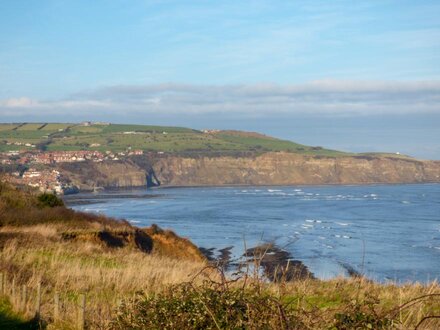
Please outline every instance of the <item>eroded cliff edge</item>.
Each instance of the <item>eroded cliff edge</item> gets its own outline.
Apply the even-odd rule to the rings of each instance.
[[[218,157],[212,158],[208,157],[194,158],[172,157],[162,158],[155,162],[153,166],[157,175],[164,185],[206,185],[229,184],[271,185],[310,184],[356,184],[379,183],[401,183],[440,182],[440,161],[420,161],[407,158],[395,158],[376,156],[339,157],[327,157],[307,156],[290,153],[278,152],[280,153],[267,153],[259,156],[246,158]]]
[[[227,185],[283,185],[306,184],[358,184],[381,183],[415,183],[440,182],[440,161],[422,161],[403,157],[381,156],[361,156],[338,157],[310,156],[284,152],[272,152],[259,155],[243,157],[223,156],[200,156],[196,157],[164,155],[159,157],[143,156],[124,161],[82,164],[75,166],[61,166],[61,171],[75,184],[81,189],[86,190],[94,187],[117,188],[153,185],[172,186]]]

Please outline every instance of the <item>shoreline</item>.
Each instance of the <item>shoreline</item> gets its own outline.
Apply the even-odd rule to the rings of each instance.
[[[377,182],[365,183],[349,183],[345,184],[339,183],[317,184],[273,184],[234,184],[202,185],[175,185],[145,186],[108,187],[102,187],[98,190],[82,190],[78,189],[78,192],[66,194],[63,196],[69,196],[88,193],[92,194],[95,193],[98,195],[102,192],[112,192],[134,190],[156,190],[198,188],[225,188],[248,187],[335,187],[339,186],[343,187],[382,186],[416,185],[440,185],[440,182],[432,181],[434,182],[412,182],[390,183]]]

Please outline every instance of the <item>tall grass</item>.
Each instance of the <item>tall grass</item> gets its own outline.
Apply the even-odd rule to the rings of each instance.
[[[138,291],[153,292],[159,292],[168,286],[188,280],[204,266],[203,262],[181,260],[155,254],[148,254],[132,249],[110,249],[92,242],[53,242],[54,234],[50,227],[38,226],[25,232],[39,235],[39,244],[33,239],[26,241],[22,239],[10,239],[3,247],[0,257],[0,271],[8,274],[9,279],[15,278],[16,285],[24,285],[35,289],[40,282],[44,290],[44,296],[42,315],[53,315],[53,309],[52,299],[55,292],[59,292],[66,308],[62,316],[63,323],[58,322],[56,326],[68,329],[75,323],[77,315],[75,305],[80,294],[87,294],[87,320],[91,328],[106,328],[107,323],[113,318],[113,313],[118,300],[132,296]],[[5,233],[4,228],[1,233]]]
[[[348,279],[341,278],[325,281],[306,279],[289,282],[270,283],[252,274],[245,273],[233,280],[224,275],[222,269],[217,267],[217,276],[213,277],[212,268],[202,283],[186,282],[166,289],[159,293],[142,293],[120,305],[118,315],[111,323],[112,329],[335,329],[440,329],[440,286],[435,282],[428,285],[417,283],[410,283],[403,285],[375,283],[362,277]]]
[[[342,278],[325,281],[308,278],[289,282],[283,274],[275,284],[266,280],[258,270],[261,259],[256,258],[254,266],[232,275],[226,274],[221,267],[208,266],[194,245],[170,231],[165,231],[155,226],[148,229],[136,228],[127,223],[73,211],[62,206],[54,207],[41,206],[36,196],[0,185],[0,271],[18,286],[26,285],[33,294],[40,283],[43,289],[41,314],[49,329],[75,329],[78,297],[85,293],[87,298],[86,321],[89,329],[335,329],[440,329],[440,286],[435,282],[430,284],[410,283],[402,285],[375,283],[361,277],[348,279]],[[58,292],[62,302],[60,318],[54,319],[54,294]],[[142,240],[151,243],[151,249],[142,249]]]
[[[85,293],[87,297],[87,322],[90,329],[187,329],[192,328],[233,329],[237,328],[256,329],[369,329],[413,329],[423,320],[418,329],[438,329],[440,324],[433,316],[440,315],[440,286],[435,282],[425,285],[418,283],[410,283],[402,285],[376,283],[361,277],[352,279],[340,278],[324,281],[309,279],[287,282],[270,283],[256,273],[246,272],[234,275],[233,279],[219,268],[207,267],[205,262],[173,258],[164,254],[147,254],[131,247],[110,248],[95,241],[72,240],[64,241],[59,239],[60,233],[51,225],[38,225],[23,228],[9,227],[0,229],[0,236],[9,235],[9,239],[4,242],[0,255],[0,271],[8,274],[9,279],[15,278],[16,284],[35,288],[41,282],[44,293],[42,314],[53,329],[72,329],[76,321],[76,306],[79,295]],[[63,305],[61,319],[55,322],[52,318],[53,311],[53,295],[59,291]]]

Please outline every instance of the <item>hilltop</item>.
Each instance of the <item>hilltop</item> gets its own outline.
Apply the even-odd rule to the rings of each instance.
[[[162,126],[130,125],[103,123],[87,123],[80,124],[58,123],[28,123],[0,124],[0,151],[23,150],[44,150],[49,151],[70,150],[84,150],[120,152],[137,149],[147,152],[160,152],[176,154],[211,154],[226,155],[246,153],[256,153],[284,151],[310,155],[324,155],[335,156],[348,154],[343,152],[316,147],[307,146],[293,142],[278,139],[258,133],[226,130],[205,130],[201,131],[187,128]]]

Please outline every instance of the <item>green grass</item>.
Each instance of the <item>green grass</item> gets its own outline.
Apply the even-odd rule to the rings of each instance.
[[[30,123],[26,124],[17,128],[17,131],[34,131],[39,129],[43,124],[41,123]]]
[[[39,329],[38,321],[33,320],[27,320],[20,315],[14,312],[10,303],[6,298],[0,296],[0,329],[17,330],[22,330]]]
[[[62,130],[63,130],[71,126],[72,126],[72,124],[56,123],[52,123],[48,124],[42,128],[41,127],[41,131],[50,132],[56,132],[61,129]]]
[[[16,123],[7,123],[5,124],[0,124],[0,131],[6,131],[11,130],[19,125],[15,124]]]
[[[280,151],[291,152],[308,155],[318,155],[335,157],[349,154],[318,147],[312,147],[285,140],[278,139],[260,134],[236,131],[223,131],[206,134],[200,131],[187,128],[177,127],[142,125],[123,125],[119,124],[83,126],[79,124],[57,123],[27,123],[22,125],[16,123],[12,124],[0,124],[0,151],[15,150],[25,150],[24,146],[6,146],[7,142],[17,142],[37,144],[48,141],[47,150],[92,150],[120,152],[130,148],[156,152],[161,151],[169,153],[202,154],[223,154],[227,155],[248,152],[255,154]],[[90,146],[93,144],[99,144],[99,146]]]

